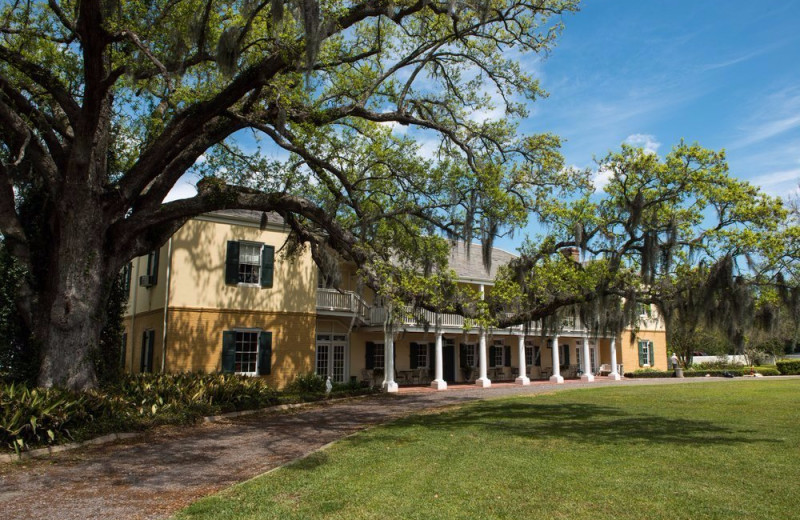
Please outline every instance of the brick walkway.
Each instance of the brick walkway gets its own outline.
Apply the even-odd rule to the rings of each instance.
[[[507,383],[495,384],[489,389],[458,385],[440,393],[424,387],[403,388],[397,396],[385,395],[339,402],[289,412],[261,413],[190,427],[160,429],[133,440],[102,446],[91,446],[55,455],[50,459],[0,465],[0,519],[49,518],[64,520],[102,518],[146,519],[163,518],[201,497],[279,466],[354,432],[416,411],[482,399],[512,395],[531,394],[574,388],[618,385],[706,383],[716,379],[699,379],[628,380],[617,382],[599,380],[593,383],[568,381],[561,386],[539,381],[525,387]]]

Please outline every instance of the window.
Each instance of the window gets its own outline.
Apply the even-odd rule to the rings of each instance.
[[[374,359],[374,368],[379,369],[385,369],[385,360],[384,343],[379,343],[375,344]]]
[[[263,247],[259,244],[253,244],[241,243],[239,247],[239,260],[238,283],[251,284],[260,284],[261,257],[261,249]]]
[[[139,285],[145,287],[149,287],[157,285],[159,257],[159,250],[157,249],[150,252],[147,257],[147,262],[146,273],[139,277]]]
[[[478,356],[476,354],[476,344],[468,344],[460,343],[460,366],[463,368],[472,368],[477,367]]]
[[[274,268],[274,247],[260,243],[250,242],[227,241],[225,277],[225,283],[231,285],[241,284],[246,285],[259,285],[263,287],[272,287]]]
[[[526,366],[541,366],[541,351],[540,346],[534,345],[529,341],[525,348]]]
[[[654,349],[652,341],[645,340],[641,340],[638,342],[639,352],[639,365],[643,367],[646,366],[654,366]]]
[[[428,350],[427,345],[421,344],[417,350],[417,368],[424,368],[428,367]]]
[[[494,366],[501,367],[499,366],[504,366],[504,346],[502,341],[495,341],[495,347],[493,351],[494,357]]]
[[[155,334],[155,330],[145,330],[143,333],[141,354],[140,357],[140,373],[149,373],[153,371],[153,355]]]
[[[652,314],[651,304],[637,303],[637,313],[642,317],[651,318]]]
[[[223,372],[250,375],[267,375],[271,374],[272,350],[272,333],[253,329],[223,331],[223,340],[222,363]]]
[[[409,357],[410,355],[409,365],[410,369],[424,368],[428,368],[428,355],[429,345],[425,343],[421,343],[411,342],[409,346]]]

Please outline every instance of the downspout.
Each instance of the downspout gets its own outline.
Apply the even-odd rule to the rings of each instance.
[[[169,238],[168,245],[166,268],[166,279],[163,320],[162,347],[162,355],[161,372],[165,373],[167,346],[168,303],[169,303],[170,287],[171,259],[172,247],[172,237]]]
[[[139,286],[138,282],[139,278],[139,260],[138,256],[135,260],[135,275],[132,280],[131,287],[133,291],[131,322],[130,341],[131,345],[130,350],[130,357],[131,361],[130,370],[131,375],[134,371],[134,347],[136,343],[135,324],[135,320],[137,305],[137,298],[139,290]]]

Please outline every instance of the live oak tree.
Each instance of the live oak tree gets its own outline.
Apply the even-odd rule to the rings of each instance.
[[[328,251],[362,266],[366,284],[380,282],[370,267],[400,249],[411,260],[433,262],[428,244],[439,232],[466,239],[481,238],[488,247],[495,235],[517,224],[573,180],[557,152],[558,139],[551,135],[518,136],[513,121],[524,115],[527,102],[543,94],[525,66],[533,55],[547,52],[561,28],[561,14],[577,9],[574,0],[328,0],[244,0],[232,2],[212,0],[77,0],[11,1],[0,7],[0,229],[6,249],[25,274],[14,297],[18,312],[42,353],[38,384],[86,388],[97,384],[89,353],[97,345],[113,280],[130,259],[158,247],[192,216],[215,210],[241,208],[280,213],[291,232],[294,248],[309,247],[320,266],[330,265]],[[187,174],[198,176],[196,197],[164,203],[175,183]],[[252,136],[288,153],[286,160],[274,161],[251,149]],[[427,144],[425,155],[414,141],[422,136]],[[492,109],[502,110],[503,118],[486,118]]]
[[[582,196],[544,210],[550,217],[549,235],[528,248],[523,256],[502,273],[502,291],[495,291],[495,309],[514,310],[495,321],[499,326],[557,318],[567,312],[581,317],[594,333],[618,333],[626,326],[636,326],[641,311],[639,305],[656,305],[665,323],[668,345],[683,343],[703,327],[714,327],[741,348],[744,336],[757,315],[753,300],[760,286],[775,287],[784,263],[793,258],[790,237],[797,235],[797,228],[780,226],[787,214],[780,200],[760,192],[756,187],[730,176],[724,152],[716,152],[681,142],[664,159],[628,145],[598,161],[598,170],[609,179],[601,194],[588,189]],[[571,247],[582,261],[569,260],[562,252]]]

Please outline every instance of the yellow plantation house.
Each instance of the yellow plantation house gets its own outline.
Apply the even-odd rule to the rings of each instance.
[[[450,383],[473,383],[487,388],[494,381],[512,381],[527,385],[531,379],[548,379],[556,383],[575,376],[590,382],[596,375],[619,380],[623,372],[645,367],[667,369],[665,334],[660,321],[643,312],[637,332],[626,330],[621,337],[589,337],[579,322],[566,320],[557,334],[542,335],[536,328],[529,328],[526,335],[522,327],[489,330],[465,329],[462,316],[419,311],[394,328],[384,327],[386,312],[370,291],[359,291],[355,269],[344,264],[340,288],[327,288],[307,251],[290,259],[278,254],[288,234],[279,217],[273,214],[262,231],[260,212],[230,210],[201,216],[188,221],[161,249],[131,262],[128,274],[130,292],[125,316],[124,353],[126,369],[131,372],[232,372],[264,377],[279,389],[301,374],[314,372],[335,382],[364,381],[395,391],[402,384],[428,384],[442,390]],[[468,255],[464,243],[452,248],[450,263],[462,283],[473,285],[484,294],[490,294],[497,266],[508,262],[514,255],[494,248],[491,272],[483,268],[479,246]]]

